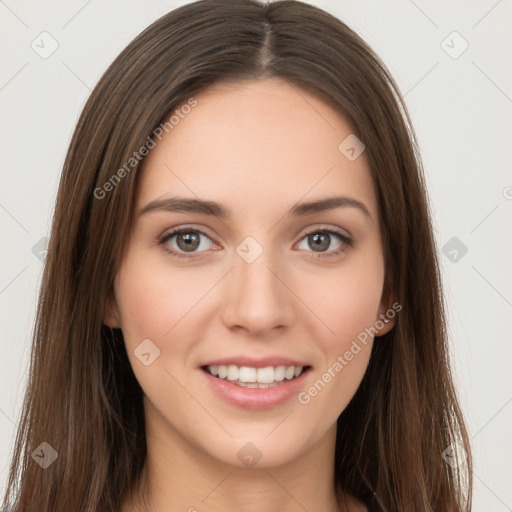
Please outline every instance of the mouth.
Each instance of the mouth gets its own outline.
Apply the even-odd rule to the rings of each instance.
[[[288,366],[282,365],[276,366],[258,367],[230,365],[206,365],[201,367],[204,372],[215,378],[243,388],[260,389],[266,389],[281,386],[300,377],[305,373],[311,370],[311,365],[301,366]]]

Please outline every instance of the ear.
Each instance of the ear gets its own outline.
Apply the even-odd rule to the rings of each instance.
[[[379,311],[374,326],[377,331],[376,336],[381,336],[389,332],[395,326],[397,313],[402,309],[402,305],[396,301],[392,285],[387,278],[386,279],[379,307]]]
[[[112,289],[106,295],[104,302],[104,316],[103,323],[107,326],[111,328],[121,328],[120,316],[115,296]]]

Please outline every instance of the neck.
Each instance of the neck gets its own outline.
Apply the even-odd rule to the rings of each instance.
[[[227,510],[236,510],[240,512],[256,512],[265,511],[294,512],[301,509],[311,512],[335,512],[349,510],[340,504],[345,502],[335,489],[334,480],[334,454],[336,431],[336,424],[315,444],[292,460],[276,465],[249,467],[229,464],[218,460],[199,447],[193,446],[168,424],[158,425],[154,418],[147,425],[147,458],[138,482],[133,491],[128,492],[124,500],[122,512],[157,512],[168,510],[223,512]]]

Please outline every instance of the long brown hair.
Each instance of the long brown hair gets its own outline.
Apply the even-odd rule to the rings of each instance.
[[[392,330],[375,341],[369,367],[357,393],[338,419],[335,455],[335,485],[363,501],[375,511],[467,511],[471,509],[471,461],[468,436],[456,397],[450,371],[441,280],[417,140],[398,88],[381,61],[358,35],[331,14],[302,2],[285,0],[262,4],[254,0],[203,0],[177,8],[160,18],[134,39],[109,67],[93,91],[79,119],[62,171],[36,318],[28,383],[16,438],[4,505],[15,512],[88,512],[119,511],[123,493],[137,481],[146,453],[142,391],[131,369],[120,329],[110,330],[103,324],[104,304],[130,234],[131,217],[141,161],[132,162],[115,186],[104,186],[154,135],[155,130],[175,109],[216,82],[279,78],[324,100],[345,117],[364,144],[378,196],[386,269],[386,279],[402,309]],[[59,456],[44,470],[31,455],[46,441]],[[461,446],[468,458],[457,465],[442,455],[455,446]]]

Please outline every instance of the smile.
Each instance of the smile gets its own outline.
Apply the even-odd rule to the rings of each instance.
[[[246,366],[226,365],[208,365],[202,368],[211,375],[220,379],[225,380],[242,387],[264,389],[277,386],[284,382],[292,380],[300,376],[310,366],[286,366],[282,365],[275,367],[271,366],[260,368]]]
[[[206,383],[216,396],[236,407],[244,409],[259,410],[267,409],[283,405],[299,393],[305,386],[306,380],[312,369],[312,366],[269,366],[261,367],[231,365],[207,365],[199,367],[206,380]]]

